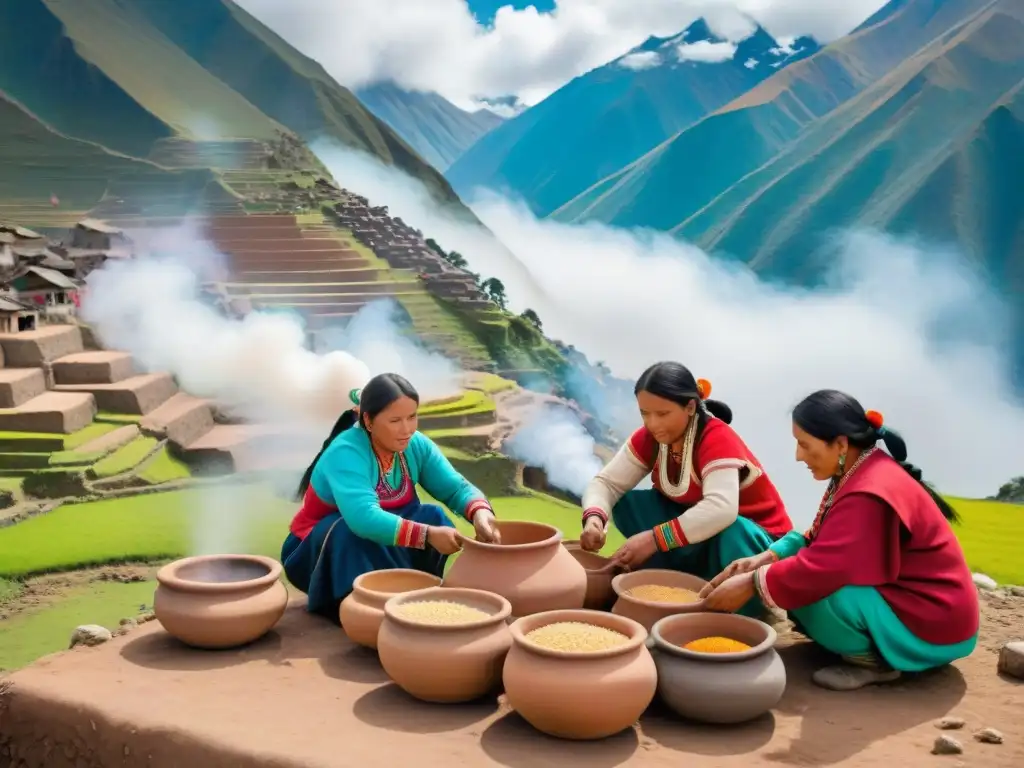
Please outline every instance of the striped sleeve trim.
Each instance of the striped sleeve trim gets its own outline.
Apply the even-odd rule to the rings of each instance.
[[[759,567],[755,572],[754,583],[757,592],[762,601],[767,607],[778,610],[780,609],[771,596],[767,583],[767,575],[768,569],[772,566],[770,564]]]
[[[660,551],[665,552],[685,546],[689,543],[683,530],[680,521],[676,518],[666,523],[656,526],[653,530],[657,546]]]
[[[403,519],[400,524],[397,532],[395,544],[400,547],[404,547],[424,550],[426,546],[428,527],[423,524]]]
[[[491,512],[493,515],[493,510],[489,503],[486,499],[473,499],[467,506],[463,515],[467,521],[472,522],[475,515],[478,511],[485,510]]]
[[[598,507],[590,507],[585,510],[582,517],[582,521],[584,525],[590,517],[597,517],[606,525],[609,519],[609,515],[602,509]]]

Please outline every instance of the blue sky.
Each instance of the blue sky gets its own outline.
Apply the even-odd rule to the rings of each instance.
[[[466,0],[471,11],[480,23],[488,24],[492,21],[497,10],[502,7],[510,5],[517,9],[522,9],[533,5],[538,11],[545,12],[554,9],[556,4],[555,0]]]

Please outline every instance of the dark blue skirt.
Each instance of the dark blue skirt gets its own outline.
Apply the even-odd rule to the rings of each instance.
[[[337,623],[340,603],[351,591],[354,580],[362,574],[376,570],[400,568],[414,569],[442,577],[447,558],[428,545],[423,549],[382,545],[354,534],[337,511],[323,518],[303,540],[290,533],[283,543],[281,559],[288,581],[308,596],[307,610],[327,616]],[[389,512],[405,519],[431,526],[455,527],[441,507],[416,501]]]

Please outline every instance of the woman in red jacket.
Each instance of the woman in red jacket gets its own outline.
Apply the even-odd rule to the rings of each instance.
[[[924,671],[970,655],[976,646],[980,621],[977,592],[963,553],[951,527],[957,513],[921,480],[920,472],[906,462],[907,448],[901,436],[884,426],[881,414],[864,410],[853,397],[830,389],[809,395],[793,411],[793,433],[797,443],[796,459],[806,464],[815,478],[829,483],[814,522],[805,534],[793,532],[771,545],[764,553],[733,562],[705,589],[709,609],[734,611],[756,594],[770,607],[785,609],[803,634],[840,656],[843,663],[815,672],[814,682],[832,690],[853,690],[869,684],[896,680],[904,672]],[[881,439],[889,454],[875,447]]]

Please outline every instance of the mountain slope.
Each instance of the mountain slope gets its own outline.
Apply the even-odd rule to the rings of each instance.
[[[551,218],[576,222],[595,220],[626,227],[641,226],[671,231],[720,196],[731,199],[725,192],[793,142],[810,126],[886,76],[895,66],[990,4],[993,0],[895,0],[875,15],[876,23],[867,24],[804,61],[792,65],[659,146],[633,164],[601,180],[554,213]]]
[[[537,215],[545,216],[602,178],[633,161],[671,135],[739,96],[780,68],[813,53],[818,46],[810,39],[800,39],[797,51],[786,51],[761,28],[740,44],[731,58],[714,62],[690,60],[688,46],[706,50],[711,46],[728,46],[700,20],[673,38],[653,38],[619,59],[571,81],[542,102],[495,129],[467,150],[445,174],[459,193],[467,194],[480,185],[522,196]]]
[[[289,130],[306,139],[329,138],[370,153],[424,181],[441,199],[456,200],[448,183],[388,127],[368,112],[351,93],[337,84],[316,64],[228,0],[60,0],[20,0],[0,5],[0,88],[57,131],[139,157],[148,157],[158,141],[172,138],[199,141],[231,139],[270,139]]]
[[[437,94],[405,91],[390,83],[383,83],[359,90],[356,94],[365,107],[388,125],[436,169],[444,171],[473,143],[503,122],[502,118],[485,109],[472,113],[464,111]]]

